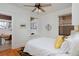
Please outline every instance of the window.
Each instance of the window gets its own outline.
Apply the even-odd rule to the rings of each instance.
[[[7,21],[6,21],[0,21],[0,29],[7,29],[12,30],[11,27],[12,29],[11,22]]]
[[[72,30],[74,30],[74,26],[72,24],[72,15],[70,14],[68,15],[60,16],[59,19],[59,35],[63,35],[68,36],[70,35]]]
[[[0,22],[0,29],[6,29],[7,27],[7,22],[1,21]]]

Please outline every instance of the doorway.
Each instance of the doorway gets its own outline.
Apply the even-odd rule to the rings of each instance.
[[[74,30],[74,26],[72,24],[72,15],[70,14],[67,15],[59,16],[59,35],[69,36],[71,34],[71,30]]]
[[[12,37],[12,16],[7,15],[3,14],[0,14],[0,51],[8,49],[11,49],[11,45]]]

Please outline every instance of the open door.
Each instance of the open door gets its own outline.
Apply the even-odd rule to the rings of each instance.
[[[11,45],[12,37],[12,17],[7,15],[1,14],[0,15],[0,51],[8,49],[11,49]]]

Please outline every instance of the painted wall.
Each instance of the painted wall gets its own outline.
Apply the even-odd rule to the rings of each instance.
[[[13,33],[12,42],[12,48],[14,48],[23,47],[27,41],[29,36],[30,29],[29,25],[30,27],[30,25],[29,21],[30,23],[29,19],[30,21],[30,16],[32,16],[36,17],[34,16],[38,17],[39,19],[39,24],[40,28],[38,29],[40,29],[38,33],[40,35],[38,36],[45,37],[52,37],[53,38],[57,36],[58,32],[58,20],[59,22],[58,16],[61,15],[71,13],[71,8],[69,8],[62,10],[54,12],[47,14],[42,15],[44,16],[39,15],[37,16],[36,16],[37,14],[34,15],[28,11],[20,8],[12,5],[10,4],[0,4],[0,13],[12,16],[12,35]],[[48,24],[49,22],[52,26],[52,30],[51,31],[47,31],[45,28],[46,24]],[[25,27],[20,27],[21,24],[25,24],[27,26]],[[41,16],[41,20],[40,17],[40,16]]]
[[[79,3],[73,3],[72,6],[72,13],[73,11],[72,16],[72,20],[73,18],[72,23],[74,25],[79,25]]]
[[[41,28],[40,32],[40,36],[43,37],[47,37],[56,38],[56,37],[58,34],[59,28],[58,30],[59,22],[59,16],[72,13],[72,8],[70,7],[68,8],[54,12],[44,15],[42,16],[44,17],[41,17],[40,25],[41,23],[40,27],[41,26],[40,30]],[[49,24],[52,26],[52,30],[51,31],[47,31],[45,28],[45,27],[48,23]]]
[[[29,23],[30,13],[27,11],[20,8],[14,6],[10,4],[0,4],[0,13],[12,16],[12,35],[13,33],[12,42],[12,48],[16,48],[24,46],[26,42],[28,39],[27,39],[29,31]],[[26,26],[27,27],[22,27],[24,28],[20,27],[21,24],[25,24]]]

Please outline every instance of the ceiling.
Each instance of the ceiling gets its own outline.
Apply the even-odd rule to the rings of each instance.
[[[41,7],[47,12],[51,12],[52,10],[52,12],[63,9],[73,6],[72,5],[71,3],[52,3],[51,6],[47,7]],[[16,4],[12,4],[14,5],[21,8],[25,9],[31,12],[33,12],[31,11],[35,8],[33,7],[28,7],[23,5],[30,5],[34,6],[36,4],[34,3],[14,3]],[[47,4],[45,3],[41,4],[43,5]]]

